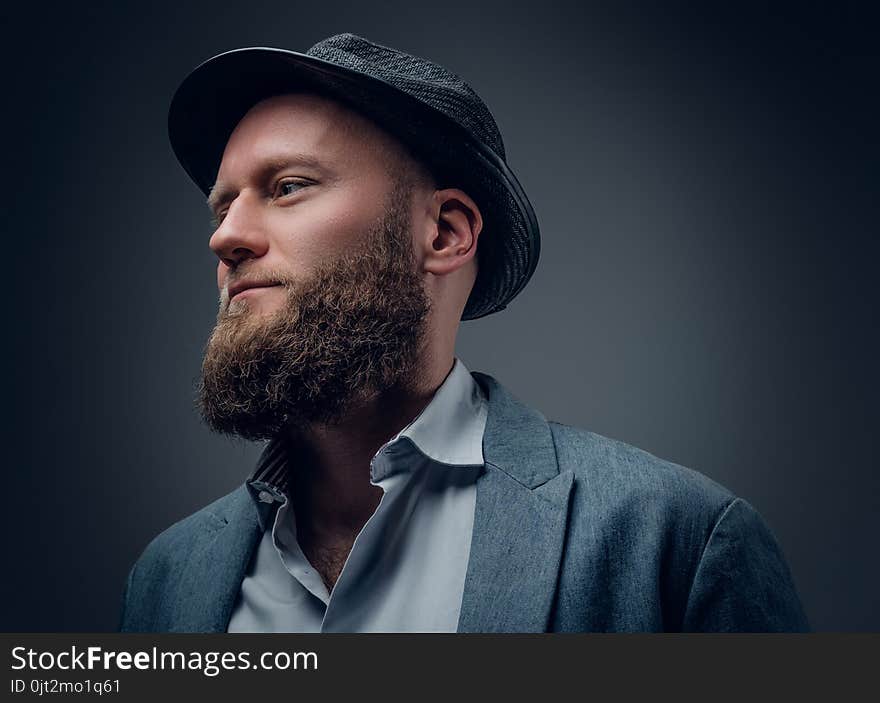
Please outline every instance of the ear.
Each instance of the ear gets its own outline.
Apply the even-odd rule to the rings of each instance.
[[[476,254],[478,238],[483,226],[482,216],[476,203],[462,190],[452,188],[435,191],[431,203],[432,225],[424,242],[423,269],[436,275],[446,275],[462,267],[474,258]]]

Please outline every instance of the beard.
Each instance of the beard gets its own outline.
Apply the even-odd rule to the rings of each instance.
[[[361,241],[358,248],[317,266],[306,280],[295,281],[283,271],[260,271],[265,276],[286,288],[285,302],[280,309],[262,316],[253,312],[246,297],[227,306],[224,298],[204,355],[198,393],[198,405],[202,418],[213,431],[253,440],[273,438],[285,430],[298,430],[314,423],[339,424],[351,409],[386,391],[405,390],[412,385],[419,368],[430,302],[416,266],[411,237],[407,187],[397,184],[382,216]]]

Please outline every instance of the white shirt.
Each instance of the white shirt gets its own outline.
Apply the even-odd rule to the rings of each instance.
[[[371,483],[384,490],[378,507],[357,536],[331,594],[318,573],[307,560],[296,540],[296,523],[286,487],[287,458],[282,443],[271,440],[247,483],[265,521],[264,533],[244,579],[228,628],[228,632],[456,632],[473,528],[477,478],[484,465],[482,442],[488,409],[487,399],[462,362],[456,358],[452,369],[422,412],[378,451],[371,462]],[[266,508],[280,503],[273,520]]]

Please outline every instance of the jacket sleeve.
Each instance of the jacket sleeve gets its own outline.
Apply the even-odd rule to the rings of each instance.
[[[715,523],[697,567],[688,598],[683,624],[683,631],[700,632],[808,632],[810,627],[782,552],[770,529],[757,511],[745,500],[736,497],[726,508]]]
[[[121,606],[117,628],[117,631],[122,632],[129,631],[128,622],[128,600],[130,591],[131,591],[134,574],[137,564],[135,563],[129,571],[122,597]]]

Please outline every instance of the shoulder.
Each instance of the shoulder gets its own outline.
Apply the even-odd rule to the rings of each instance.
[[[737,497],[728,489],[697,470],[661,458],[628,443],[579,428],[551,421],[549,425],[554,441],[560,472],[570,471],[574,473],[581,499],[619,511],[628,507],[633,511],[652,513],[664,512],[682,515],[700,515],[703,519],[714,522]]]
[[[779,544],[764,519],[748,502],[700,472],[663,459],[624,442],[555,422],[549,422],[560,471],[574,474],[565,564],[561,579],[563,589],[559,607],[559,628],[566,629],[741,631],[801,631],[809,627]]]
[[[136,569],[144,571],[166,568],[177,560],[186,556],[197,539],[224,526],[228,515],[243,501],[251,500],[246,488],[243,484],[233,490],[169,526],[153,538],[143,550],[135,564]]]
[[[632,445],[582,429],[550,422],[560,473],[571,472],[574,478],[570,502],[569,537],[576,556],[581,549],[598,550],[619,563],[627,562],[631,568],[662,568],[661,561],[672,558],[675,563],[671,570],[691,574],[714,529],[728,510],[740,499],[725,487],[698,471],[659,457]]]
[[[166,631],[169,626],[169,604],[177,598],[176,589],[192,558],[212,535],[227,525],[227,516],[242,512],[243,501],[251,500],[246,488],[243,484],[237,488],[171,525],[151,539],[129,570],[123,594],[118,630],[126,632],[143,632]]]

